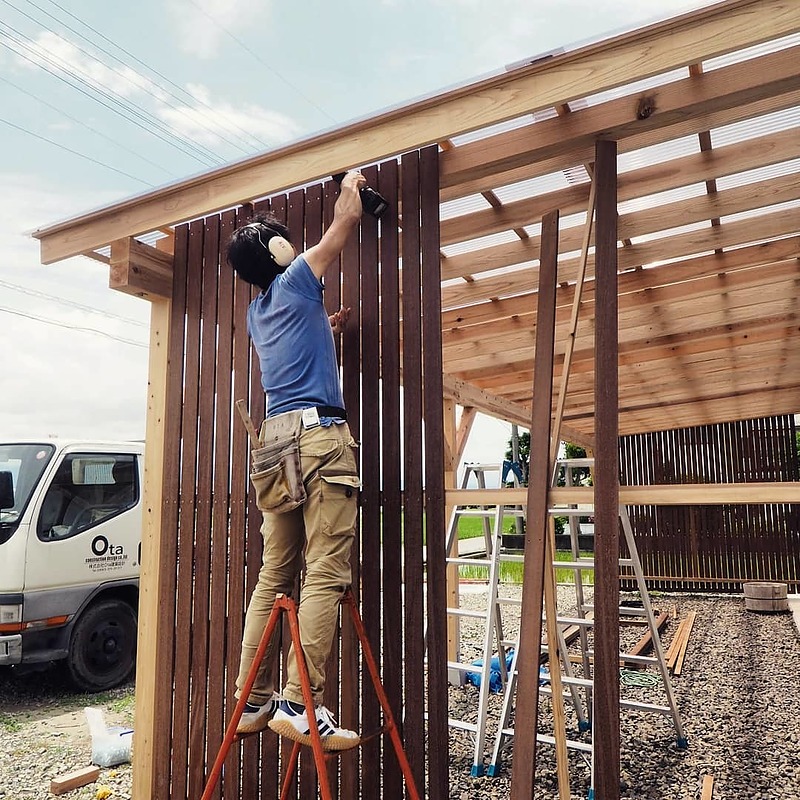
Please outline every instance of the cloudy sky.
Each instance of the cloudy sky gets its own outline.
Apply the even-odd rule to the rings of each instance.
[[[3,366],[0,393],[0,439],[52,436],[144,438],[149,303],[107,290],[108,267],[83,257],[41,267],[34,229],[378,111],[503,69],[507,64],[561,47],[593,40],[712,3],[708,0],[355,0],[275,3],[271,0],[142,0],[136,3],[110,3],[97,0],[0,0],[0,342]],[[483,418],[468,446],[466,460],[500,460],[511,426]]]

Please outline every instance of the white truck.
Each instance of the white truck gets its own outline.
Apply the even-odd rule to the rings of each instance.
[[[44,440],[0,443],[0,665],[18,665],[22,668],[65,658],[70,677],[76,686],[86,691],[100,691],[122,683],[131,676],[135,667],[142,521],[143,443]]]

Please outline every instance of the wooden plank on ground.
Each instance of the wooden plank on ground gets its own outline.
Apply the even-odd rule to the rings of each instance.
[[[100,773],[99,767],[87,766],[61,775],[51,780],[50,790],[52,794],[59,795],[84,786],[97,780]]]
[[[712,800],[713,792],[713,775],[706,775],[703,780],[701,800]]]
[[[684,661],[692,628],[696,617],[696,612],[693,611],[689,613],[685,632],[681,646],[675,666],[673,670],[673,675],[680,675]]]
[[[652,630],[648,629],[631,650],[624,655],[637,656],[646,654],[651,648],[653,644]],[[669,618],[668,612],[659,612],[655,622],[657,630],[661,631],[666,624]],[[628,667],[642,666],[637,662],[629,661],[623,658],[624,665]]]

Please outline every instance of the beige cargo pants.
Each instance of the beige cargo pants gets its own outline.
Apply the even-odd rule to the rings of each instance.
[[[304,554],[306,571],[302,586],[298,613],[301,640],[310,677],[311,688],[316,704],[320,704],[325,683],[325,663],[330,652],[337,622],[340,599],[352,580],[350,557],[355,534],[359,481],[355,442],[346,423],[304,430],[300,424],[300,412],[289,412],[276,418],[284,423],[292,415],[296,416],[302,478],[306,498],[302,505],[282,513],[268,511],[271,489],[259,484],[259,473],[251,475],[262,514],[263,557],[259,576],[246,613],[237,689],[242,689],[278,592],[293,595],[296,578],[302,569]],[[253,704],[262,705],[271,699],[274,686],[277,636],[273,636],[248,699]],[[293,648],[289,652],[283,696],[293,702],[304,703]],[[261,432],[262,442],[268,437],[271,420],[266,420]]]

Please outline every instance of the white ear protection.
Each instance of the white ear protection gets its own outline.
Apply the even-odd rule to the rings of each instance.
[[[268,250],[273,259],[278,266],[285,267],[293,262],[295,255],[295,250],[292,244],[282,236],[276,235],[269,239],[268,244]]]
[[[249,223],[244,227],[255,228],[260,243],[269,253],[274,262],[281,267],[286,267],[294,260],[296,253],[294,247],[288,240],[278,234],[271,231],[268,226],[258,222],[256,223]],[[261,236],[261,231],[264,227],[272,234],[265,244]]]

